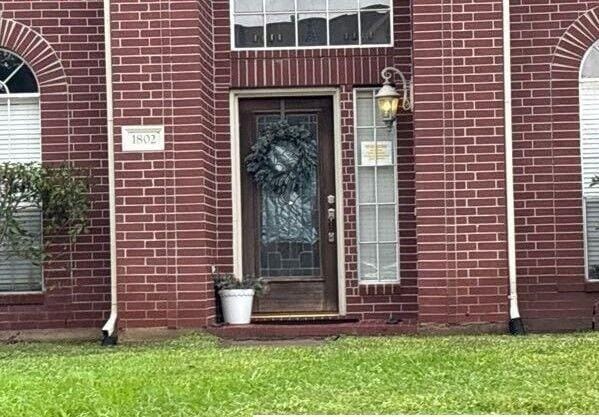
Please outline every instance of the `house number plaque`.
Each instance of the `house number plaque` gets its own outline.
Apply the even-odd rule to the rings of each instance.
[[[160,125],[154,125],[150,126],[122,126],[122,148],[123,152],[133,152],[156,151],[160,151],[164,150],[164,126]]]

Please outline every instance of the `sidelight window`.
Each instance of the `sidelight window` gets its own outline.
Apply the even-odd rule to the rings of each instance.
[[[376,105],[374,90],[355,90],[355,122],[356,126],[355,137],[357,205],[358,265],[359,280],[364,283],[390,282],[399,281],[398,259],[397,198],[397,178],[395,129],[390,131],[385,125]]]

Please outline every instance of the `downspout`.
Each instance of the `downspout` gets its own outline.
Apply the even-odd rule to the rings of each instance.
[[[102,330],[102,345],[107,346],[117,344],[117,320],[118,316],[117,293],[117,270],[116,261],[117,257],[116,244],[116,214],[115,191],[114,130],[113,87],[112,54],[111,20],[110,11],[110,0],[104,0],[104,34],[106,86],[107,137],[108,159],[109,205],[110,253],[110,278],[111,306],[110,315]]]
[[[508,255],[509,293],[509,312],[510,316],[509,325],[509,330],[512,335],[520,335],[525,334],[525,329],[519,312],[517,288],[516,249],[515,226],[514,184],[513,153],[512,98],[511,47],[511,27],[510,4],[509,0],[503,0],[503,33],[504,89],[505,161],[506,214]]]

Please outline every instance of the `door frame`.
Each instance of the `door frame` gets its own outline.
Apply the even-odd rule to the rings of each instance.
[[[333,131],[335,162],[335,178],[337,240],[338,300],[339,315],[346,315],[345,280],[345,241],[343,187],[342,174],[341,115],[340,90],[336,88],[293,88],[286,89],[231,90],[229,95],[230,103],[231,166],[232,194],[232,222],[233,234],[232,238],[233,258],[233,272],[238,277],[243,276],[243,258],[242,253],[243,243],[241,183],[241,169],[239,111],[239,100],[247,98],[280,98],[309,97],[332,97],[333,105]],[[323,315],[317,312],[315,316]]]

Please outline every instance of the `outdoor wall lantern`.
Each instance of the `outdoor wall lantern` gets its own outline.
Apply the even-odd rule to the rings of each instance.
[[[413,98],[412,83],[408,81],[401,71],[393,67],[387,67],[381,71],[381,77],[385,80],[382,87],[377,93],[375,97],[385,125],[391,130],[397,117],[400,101],[401,99],[401,108],[405,111],[411,111],[413,107],[412,96]],[[400,77],[402,84],[401,88],[402,94],[395,88],[391,80],[394,73]]]

